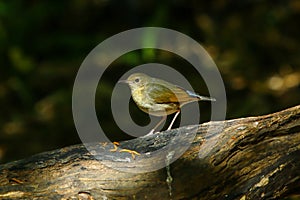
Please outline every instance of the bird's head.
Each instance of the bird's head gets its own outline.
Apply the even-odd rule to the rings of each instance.
[[[142,87],[148,82],[151,77],[147,76],[146,74],[140,73],[133,73],[135,74],[131,74],[126,80],[121,80],[117,82],[120,83],[126,83],[130,86],[131,90],[134,90],[138,88]]]

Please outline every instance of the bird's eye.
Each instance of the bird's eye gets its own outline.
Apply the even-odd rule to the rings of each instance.
[[[139,77],[138,79],[137,77],[134,81],[137,83],[140,81]]]

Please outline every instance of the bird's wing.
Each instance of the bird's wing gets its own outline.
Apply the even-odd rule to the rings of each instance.
[[[164,85],[156,83],[150,83],[145,87],[147,95],[157,103],[172,103],[185,102],[190,101],[195,98],[196,99],[195,97],[192,97],[183,89],[174,85],[172,85],[164,84]]]

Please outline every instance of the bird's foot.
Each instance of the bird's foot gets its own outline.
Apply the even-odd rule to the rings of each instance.
[[[159,132],[155,132],[154,133],[155,129],[151,129],[151,131],[145,135],[143,136],[142,137],[142,138],[153,135],[154,134],[158,133]]]
[[[144,136],[146,136],[153,135],[155,130],[156,129],[151,129],[149,133]]]

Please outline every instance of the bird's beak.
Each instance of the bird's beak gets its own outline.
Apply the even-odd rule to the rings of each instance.
[[[124,83],[128,84],[130,82],[127,80],[121,80],[117,82],[120,83]]]

